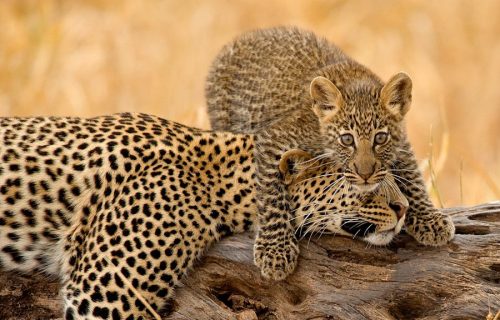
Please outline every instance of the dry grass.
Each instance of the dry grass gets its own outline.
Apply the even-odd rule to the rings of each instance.
[[[500,92],[498,85],[500,78],[500,1],[357,1],[258,1],[145,1],[141,0],[41,1],[1,0],[0,5],[0,115],[71,115],[88,116],[129,110],[153,113],[190,125],[208,127],[203,94],[204,79],[211,61],[222,45],[244,30],[283,24],[291,24],[309,28],[339,44],[349,54],[370,67],[385,79],[401,69],[407,71],[414,79],[414,104],[408,119],[409,132],[419,159],[433,170],[431,187],[437,190],[444,205],[471,204],[500,198]],[[431,125],[433,138],[432,149],[429,145]]]
[[[486,317],[486,320],[500,320],[500,311],[497,312],[496,315],[493,315],[493,313],[491,313],[491,310]]]

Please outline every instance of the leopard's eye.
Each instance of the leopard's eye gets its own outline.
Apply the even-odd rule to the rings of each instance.
[[[345,146],[352,146],[354,143],[354,138],[352,134],[342,134],[340,137],[341,143]]]
[[[381,145],[387,142],[388,138],[388,133],[384,132],[380,132],[376,134],[374,140],[375,144],[380,145]]]

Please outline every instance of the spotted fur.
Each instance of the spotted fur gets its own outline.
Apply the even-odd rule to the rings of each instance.
[[[287,27],[282,27],[248,32],[224,47],[214,62],[207,80],[206,93],[212,129],[244,133],[255,133],[259,220],[259,229],[254,249],[257,264],[265,276],[278,280],[284,278],[295,266],[298,253],[297,240],[294,236],[293,224],[288,223],[291,214],[289,208],[290,197],[281,181],[276,180],[276,160],[282,152],[294,148],[303,149],[322,159],[328,159],[342,168],[344,183],[369,193],[379,188],[385,179],[394,177],[398,186],[408,199],[410,206],[405,222],[406,230],[418,241],[426,245],[443,245],[454,236],[454,226],[450,219],[433,206],[427,193],[405,130],[403,120],[411,102],[411,80],[405,73],[397,74],[384,84],[375,74],[349,57],[333,44],[306,31]],[[276,259],[282,259],[286,270],[272,269]]]
[[[256,219],[255,191],[254,136],[248,135],[198,130],[149,115],[126,113],[94,118],[0,118],[0,264],[3,269],[24,272],[41,271],[61,277],[65,319],[146,319],[162,308],[167,298],[172,296],[174,287],[211,243],[226,235],[251,229]],[[330,164],[313,159],[303,152],[291,151],[282,155],[280,176],[291,196],[291,210],[296,213],[290,222],[303,234],[330,232],[354,236],[369,241],[389,241],[401,229],[401,211],[393,204],[404,204],[405,198],[398,190],[390,188],[370,196],[356,191],[340,192],[334,186],[340,175]]]

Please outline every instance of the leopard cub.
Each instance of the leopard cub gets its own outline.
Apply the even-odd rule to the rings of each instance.
[[[267,265],[275,260],[276,251],[283,257],[271,278],[279,279],[292,270],[297,258],[297,242],[291,222],[290,195],[282,182],[275,179],[278,172],[276,161],[282,153],[290,149],[299,148],[340,167],[344,183],[361,192],[369,193],[378,190],[386,179],[391,177],[410,203],[405,222],[406,231],[422,244],[434,246],[446,244],[454,235],[454,227],[450,218],[434,207],[430,200],[405,131],[404,119],[411,105],[412,80],[404,73],[397,73],[385,82],[368,69],[348,56],[332,43],[310,32],[291,27],[280,27],[249,32],[240,36],[223,48],[215,60],[207,79],[206,93],[212,129],[255,134],[256,179],[258,188],[259,230],[256,240],[255,255],[263,272]]]

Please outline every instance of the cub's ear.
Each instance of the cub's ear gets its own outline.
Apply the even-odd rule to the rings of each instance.
[[[404,117],[410,108],[412,97],[412,82],[409,76],[405,72],[400,72],[390,78],[390,79],[382,89],[381,92],[381,101],[382,105],[386,107],[392,115],[393,114],[400,122]]]
[[[307,173],[307,169],[311,164],[307,162],[312,158],[312,155],[305,151],[298,149],[292,149],[282,154],[279,165],[279,169],[283,177],[285,185],[289,185],[299,180],[303,176]]]
[[[329,80],[324,77],[320,76],[313,79],[310,85],[310,94],[314,102],[313,109],[314,112],[322,122],[328,121],[334,115],[343,107],[344,101],[341,93],[337,87]]]

